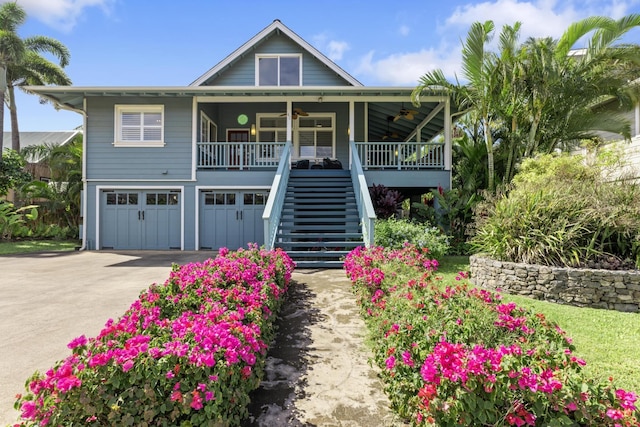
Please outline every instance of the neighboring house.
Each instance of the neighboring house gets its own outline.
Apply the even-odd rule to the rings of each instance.
[[[21,148],[32,146],[47,145],[63,145],[73,140],[79,134],[83,132],[80,130],[72,130],[68,131],[44,131],[20,132],[20,144]],[[28,159],[25,169],[32,175],[34,180],[49,182],[50,178],[50,170],[48,165],[40,159],[37,158],[33,159]],[[3,137],[3,149],[10,149],[12,144],[11,140],[12,136],[12,132],[4,132]],[[14,201],[14,195],[12,189],[7,196],[7,200]]]
[[[345,249],[347,240],[369,244],[373,238],[371,205],[367,187],[377,183],[400,190],[406,197],[420,195],[435,187],[451,188],[451,109],[448,97],[425,96],[419,109],[410,104],[411,87],[366,87],[279,21],[275,21],[186,87],[30,87],[31,91],[55,102],[58,106],[84,114],[85,189],[84,194],[84,246],[89,249],[198,249],[237,248],[253,241],[269,248],[278,244],[292,251],[304,241],[308,247]],[[330,193],[340,192],[339,211],[321,212],[336,199]],[[326,198],[311,207],[302,206],[316,196]],[[341,222],[343,236],[337,236],[333,222]],[[309,234],[303,238],[299,233],[305,229]],[[342,167],[342,171],[320,167]],[[330,191],[324,187],[337,182]]]
[[[631,140],[623,140],[620,134],[601,132],[599,134],[603,142],[599,149],[615,150],[620,154],[623,165],[615,176],[615,178],[622,177],[640,182],[640,104],[636,104],[634,109],[620,113],[629,121],[631,127]],[[573,153],[587,156],[589,151],[585,148],[581,148],[573,151]],[[604,108],[614,109],[616,104],[611,102],[603,104]]]

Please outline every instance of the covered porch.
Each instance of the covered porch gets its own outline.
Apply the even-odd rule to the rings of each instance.
[[[351,168],[352,149],[357,152],[364,173],[385,171],[394,173],[429,172],[451,172],[451,108],[448,98],[443,96],[424,97],[420,107],[413,106],[410,101],[411,88],[368,88],[356,87],[324,88],[280,88],[276,89],[254,88],[234,89],[209,87],[209,93],[194,97],[194,165],[199,177],[211,172],[240,171],[275,171],[279,165],[285,144],[291,142],[290,168],[305,167],[321,169],[325,167],[324,159],[337,159],[345,170]],[[448,187],[449,180],[438,184]]]

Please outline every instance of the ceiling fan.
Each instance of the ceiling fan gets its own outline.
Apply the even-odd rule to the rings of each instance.
[[[292,117],[293,120],[295,120],[300,116],[309,116],[309,113],[305,112],[302,108],[293,108]],[[284,113],[280,115],[282,116],[286,116],[287,114],[288,113]]]
[[[399,119],[404,117],[405,119],[409,120],[413,120],[415,115],[419,113],[418,111],[404,108],[403,104],[402,107],[398,113],[393,119],[393,121],[398,121]]]
[[[389,125],[391,121],[395,121],[394,116],[388,116],[387,119],[387,130],[383,136],[380,138],[384,141],[390,138],[393,139],[398,139],[401,137],[395,132],[391,132],[389,128]]]

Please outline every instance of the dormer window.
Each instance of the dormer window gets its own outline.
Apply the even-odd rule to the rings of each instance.
[[[256,55],[256,82],[257,86],[300,86],[302,81],[302,68],[301,64],[302,60],[302,55]]]

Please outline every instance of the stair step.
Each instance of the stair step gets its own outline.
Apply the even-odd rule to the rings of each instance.
[[[332,233],[331,232],[325,233],[299,233],[291,232],[289,233],[279,233],[278,237],[285,239],[309,239],[313,240],[328,239],[335,241],[338,239],[345,239],[345,241],[350,241],[346,239],[362,241],[362,232],[356,232]]]
[[[351,251],[347,250],[330,250],[308,251],[297,251],[287,251],[287,253],[292,259],[297,260],[310,259],[314,260],[317,259],[336,258],[340,258],[345,256]]]
[[[354,248],[359,246],[363,246],[363,241],[333,241],[311,240],[308,241],[282,242],[276,242],[275,246],[283,249],[290,248]]]
[[[344,263],[340,260],[332,261],[326,260],[324,261],[296,261],[296,267],[299,271],[299,269],[323,269],[338,268],[342,268]]]

